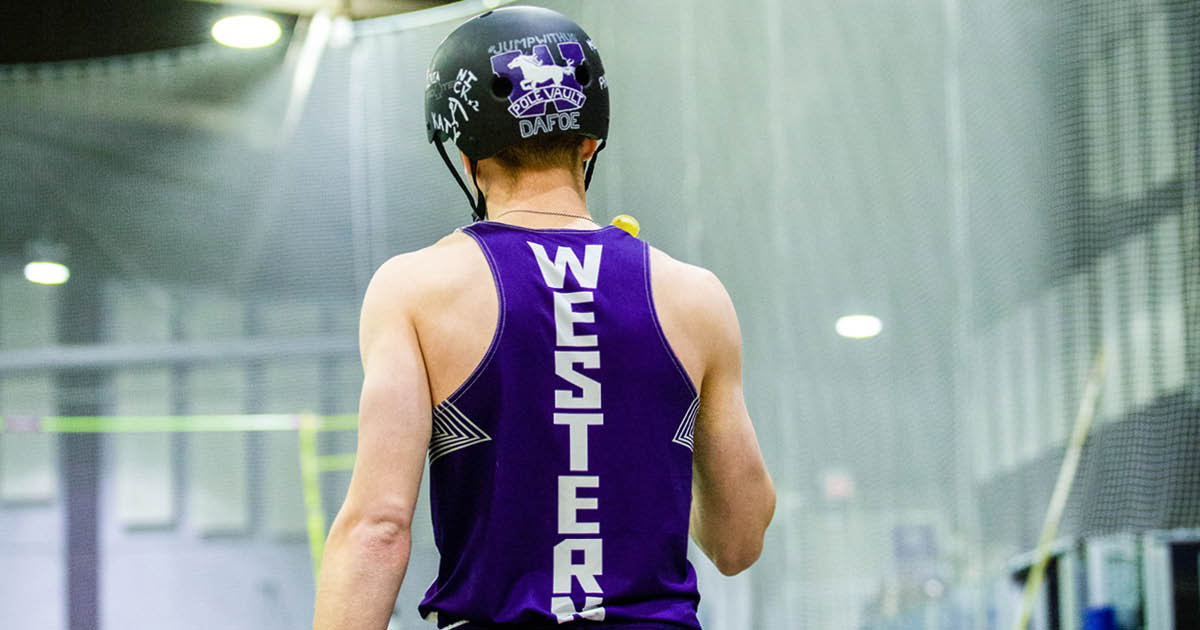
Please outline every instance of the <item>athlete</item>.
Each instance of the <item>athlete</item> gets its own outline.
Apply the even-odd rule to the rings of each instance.
[[[757,559],[774,509],[774,492],[742,397],[740,332],[730,298],[714,274],[673,259],[621,229],[592,222],[585,190],[608,127],[608,88],[596,46],[576,23],[546,8],[516,7],[492,11],[468,21],[443,41],[432,61],[425,100],[429,136],[456,175],[442,144],[454,140],[473,190],[459,179],[479,220],[420,251],[394,257],[379,268],[364,297],[360,329],[364,382],[360,404],[357,458],[347,497],[329,533],[318,588],[314,626],[320,630],[385,628],[407,567],[412,519],[425,457],[429,460],[432,522],[441,566],[419,609],[438,628],[578,628],[645,630],[698,628],[696,575],[686,556],[688,533],[723,574],[740,573]]]

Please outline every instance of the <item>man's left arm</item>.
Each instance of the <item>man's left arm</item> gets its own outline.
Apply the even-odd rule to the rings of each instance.
[[[365,373],[359,408],[358,441],[356,460],[347,495],[327,538],[316,596],[314,630],[382,630],[386,627],[407,567],[411,543],[411,524],[431,431],[431,403],[423,357],[411,316],[412,298],[406,294],[407,264],[403,256],[387,262],[374,276],[364,299],[360,324],[360,349]]]

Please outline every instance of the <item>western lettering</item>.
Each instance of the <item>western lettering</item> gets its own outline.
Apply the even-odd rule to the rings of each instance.
[[[556,335],[556,342],[557,346],[576,347],[596,347],[597,335],[577,335],[573,326],[578,323],[595,323],[595,314],[591,312],[575,312],[571,305],[593,302],[593,293],[589,291],[578,292],[563,293],[555,292],[554,297],[554,304]]]
[[[555,388],[553,424],[567,428],[569,473],[586,473],[589,469],[589,440],[591,427],[603,427],[601,382],[579,370],[600,369],[599,334],[581,334],[576,325],[596,323],[596,313],[586,307],[594,303],[594,292],[597,288],[602,245],[585,245],[582,263],[573,248],[559,245],[552,260],[541,243],[528,242],[543,280],[552,293],[550,301],[553,307],[556,345],[553,358],[555,375],[574,388]],[[579,619],[602,621],[605,617],[601,587],[597,578],[603,571],[603,541],[600,537],[599,499],[600,477],[595,474],[559,474],[557,480],[557,534],[561,537],[553,549],[551,609],[560,624]],[[574,582],[585,592],[584,607],[579,609],[571,595]],[[563,291],[569,273],[580,288],[589,290]],[[590,496],[580,496],[581,489],[587,489]],[[536,130],[539,122],[532,122],[530,129]],[[523,134],[527,121],[522,120]]]
[[[588,426],[603,425],[603,415],[599,413],[554,413],[554,421],[555,425],[567,425],[569,429],[569,467],[571,471],[586,471],[588,467]]]
[[[581,263],[573,250],[569,247],[561,246],[557,249],[554,260],[550,260],[545,249],[541,244],[529,242],[546,285],[553,289],[562,289],[568,268],[582,288],[595,289],[598,281],[598,274],[602,251],[602,245],[589,245],[585,247],[584,259]]]

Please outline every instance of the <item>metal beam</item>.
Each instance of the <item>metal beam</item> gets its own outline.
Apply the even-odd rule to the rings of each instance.
[[[392,15],[420,10],[443,4],[449,4],[454,0],[200,0],[216,4],[227,4],[243,10],[258,10],[306,16],[311,16],[321,11],[331,11],[339,15],[345,15],[353,19],[361,19]]]
[[[215,4],[221,4],[234,5],[235,8],[245,10],[257,10],[306,16],[310,16],[322,10],[335,10],[339,8],[340,0],[239,0],[235,3],[230,0],[199,0]]]
[[[332,355],[356,356],[358,351],[356,340],[352,336],[319,336],[276,338],[248,338],[226,341],[193,342],[154,344],[103,344],[84,346],[56,346],[0,352],[0,373],[24,370],[109,367],[121,365],[170,364],[235,361],[289,357]]]

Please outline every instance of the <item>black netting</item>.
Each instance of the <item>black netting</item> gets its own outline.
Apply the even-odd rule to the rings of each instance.
[[[649,243],[720,275],[738,307],[745,341],[747,401],[780,496],[764,555],[748,574],[727,580],[696,554],[706,628],[1011,628],[1094,361],[1103,350],[1109,369],[1051,551],[1054,559],[1032,627],[1075,628],[1107,606],[1126,628],[1184,628],[1197,619],[1194,546],[1200,538],[1200,123],[1200,4],[1184,0],[943,2],[547,0],[585,26],[603,54],[613,101],[612,133],[589,196],[597,220],[633,213]],[[0,452],[0,627],[66,628],[80,574],[63,566],[63,553],[90,557],[103,627],[292,627],[306,624],[312,601],[308,515],[333,516],[348,481],[344,470],[304,477],[305,457],[344,456],[355,444],[337,417],[355,412],[360,381],[355,333],[361,296],[372,271],[391,255],[424,246],[470,219],[469,207],[425,135],[421,112],[425,65],[457,20],[424,16],[358,22],[350,39],[331,38],[304,90],[305,30],[267,52],[218,50],[216,45],[114,59],[0,68]],[[420,507],[412,561],[393,626],[420,628],[414,606],[438,567],[425,507]],[[65,246],[73,278],[57,289],[32,285],[20,275],[34,243]],[[883,334],[860,342],[838,337],[833,322],[852,312],[878,315]],[[302,429],[306,411],[331,419],[310,445]],[[138,417],[160,423],[155,430],[125,432]],[[202,432],[194,422],[214,415],[229,422]]]

